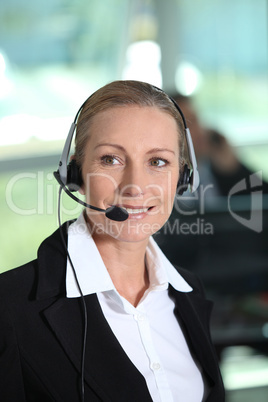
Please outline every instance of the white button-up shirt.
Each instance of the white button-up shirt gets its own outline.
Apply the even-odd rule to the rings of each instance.
[[[77,221],[70,225],[68,232],[68,248],[83,295],[96,293],[105,317],[114,334],[131,361],[145,378],[149,391],[154,402],[173,402],[177,401],[198,402],[202,401],[204,393],[204,385],[201,372],[192,357],[185,339],[177,320],[174,315],[174,302],[168,297],[168,287],[170,283],[177,291],[190,293],[192,289],[165,256],[151,237],[146,250],[146,265],[148,272],[150,285],[136,308],[118,293],[105,266],[93,239],[88,230],[82,213]],[[80,295],[69,260],[67,260],[67,268],[66,281],[67,297],[79,297]]]

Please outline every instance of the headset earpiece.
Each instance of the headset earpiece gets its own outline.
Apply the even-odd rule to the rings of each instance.
[[[68,165],[67,168],[67,180],[66,185],[71,192],[74,192],[79,190],[83,183],[81,171],[80,167],[77,164],[75,159],[72,159]]]
[[[189,169],[187,164],[184,164],[182,168],[180,169],[180,173],[178,182],[177,187],[177,192],[180,196],[181,195],[187,190],[189,185],[191,182],[191,170]]]
[[[68,159],[73,136],[75,132],[78,117],[84,106],[88,100],[92,95],[82,104],[82,105],[79,109],[71,126],[63,149],[57,172],[53,172],[56,178],[62,187],[67,186],[70,192],[74,192],[79,190],[83,183],[81,170],[73,158],[68,165]],[[195,154],[190,131],[187,126],[185,118],[182,111],[173,98],[169,97],[178,111],[183,121],[188,151],[190,169],[187,164],[181,169],[177,189],[178,194],[181,195],[186,191],[188,187],[191,192],[195,192],[199,184],[199,176]],[[153,88],[163,92],[164,91],[156,87]]]

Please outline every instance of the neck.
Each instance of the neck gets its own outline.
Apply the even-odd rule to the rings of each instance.
[[[144,293],[149,286],[149,279],[145,264],[145,253],[148,240],[141,242],[134,243],[122,242],[103,236],[97,237],[98,236],[93,236],[97,247],[100,253],[104,263],[116,288],[120,295],[127,299],[132,305],[137,306]]]

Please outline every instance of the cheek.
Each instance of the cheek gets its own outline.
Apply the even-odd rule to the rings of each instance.
[[[157,208],[151,211],[151,215],[158,216],[160,219],[165,221],[170,214],[173,208],[175,195],[176,195],[177,183],[177,174],[170,174],[163,180],[157,184],[151,185],[151,197],[145,201],[147,201],[145,206],[149,206],[153,204],[157,199]]]
[[[174,205],[174,201],[177,191],[177,189],[179,174],[177,170],[171,175],[167,188],[165,190],[165,204],[167,208],[167,212],[169,215],[172,211]]]
[[[163,198],[166,199],[173,200],[176,193],[177,186],[179,177],[178,169],[174,169],[173,171],[169,171],[167,176],[165,179],[162,183],[161,191],[162,193]]]
[[[87,199],[96,199],[100,201],[109,200],[114,197],[115,191],[116,193],[117,184],[115,180],[112,176],[103,173],[93,172],[83,174],[83,188],[82,188],[84,195],[86,195]]]

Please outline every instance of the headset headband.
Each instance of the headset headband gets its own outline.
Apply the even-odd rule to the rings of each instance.
[[[190,131],[186,124],[186,120],[182,111],[179,106],[174,99],[167,95],[172,102],[179,113],[182,119],[185,131],[186,142],[189,156],[190,167],[187,166],[188,170],[189,170],[187,183],[181,183],[185,186],[190,186],[190,191],[192,192],[196,191],[198,187],[200,182],[199,175],[195,153]],[[70,150],[71,145],[76,127],[78,118],[84,106],[92,95],[90,95],[80,107],[70,128],[61,156],[58,168],[58,172],[62,182],[66,187],[67,183],[67,173],[68,161]],[[165,93],[162,89],[152,86],[163,93]]]

